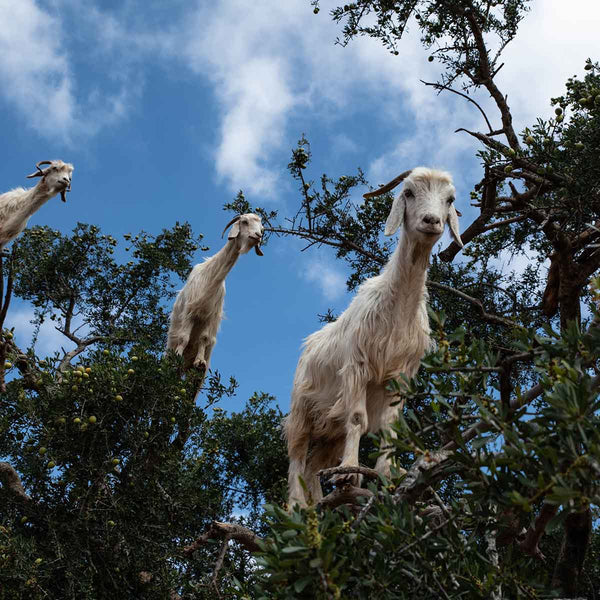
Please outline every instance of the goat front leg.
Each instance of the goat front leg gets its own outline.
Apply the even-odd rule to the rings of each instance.
[[[193,363],[193,367],[205,371],[207,370],[212,349],[216,341],[216,339],[206,335],[202,335],[199,339],[197,352]]]
[[[168,333],[167,342],[167,348],[175,351],[179,356],[183,356],[185,349],[188,345],[192,328],[192,321],[181,316],[181,309],[174,309],[171,317],[171,321]]]
[[[347,378],[348,382],[342,396],[339,401],[344,403],[346,411],[345,434],[345,442],[340,467],[359,467],[359,449],[361,436],[368,430],[368,417],[366,407],[366,385],[362,385],[358,377],[354,375]],[[341,474],[333,476],[331,480],[334,485],[339,486],[349,484],[355,486],[359,486],[362,478],[358,473],[352,474]]]

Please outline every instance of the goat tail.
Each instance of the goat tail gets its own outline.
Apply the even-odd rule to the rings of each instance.
[[[308,404],[305,398],[295,398],[293,393],[290,413],[282,420],[282,436],[287,442],[289,456],[294,455],[296,451],[307,448],[308,441],[311,435],[313,415],[312,415]]]

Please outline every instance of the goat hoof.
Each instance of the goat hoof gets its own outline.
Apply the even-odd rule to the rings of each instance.
[[[203,359],[201,360],[197,360],[193,363],[193,367],[197,369],[206,371],[207,365],[206,361]]]
[[[359,474],[352,473],[350,474],[338,474],[331,477],[330,482],[336,487],[343,487],[349,485],[357,488],[360,484],[360,478]]]

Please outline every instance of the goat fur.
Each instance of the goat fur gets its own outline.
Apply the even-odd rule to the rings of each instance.
[[[223,315],[223,307],[226,290],[225,279],[240,256],[254,247],[257,254],[263,256],[260,247],[264,230],[260,217],[252,213],[248,213],[235,218],[226,228],[233,224],[226,244],[220,251],[203,262],[194,266],[184,286],[177,296],[170,318],[167,347],[184,357],[184,370],[194,367],[208,370],[211,354],[216,342],[216,337]]]
[[[380,274],[362,282],[349,306],[336,320],[306,338],[296,371],[292,392],[291,411],[284,423],[284,434],[287,439],[289,460],[289,504],[305,505],[308,500],[298,478],[304,479],[311,501],[318,502],[322,497],[318,471],[341,463],[341,466],[357,466],[360,436],[364,433],[387,429],[396,418],[399,408],[390,404],[401,399],[387,389],[387,383],[403,374],[410,378],[416,374],[423,356],[431,344],[427,307],[426,277],[430,253],[448,221],[454,239],[462,246],[458,229],[458,216],[453,204],[455,190],[449,173],[419,167],[395,179],[392,188],[405,178],[403,192],[395,199],[386,223],[385,235],[393,235],[404,221],[404,228],[397,247]],[[376,470],[385,475],[390,475],[390,458],[383,454],[377,461]],[[358,482],[358,477],[352,476],[336,476],[336,482]]]
[[[0,195],[0,251],[23,231],[27,225],[29,219],[43,204],[56,195],[60,193],[62,198],[65,198],[64,193],[70,188],[72,173],[74,169],[73,164],[65,163],[61,160],[45,161],[50,163],[49,167],[43,170],[38,166],[44,163],[38,163],[37,171],[27,177],[41,177],[40,181],[32,188],[16,188]]]

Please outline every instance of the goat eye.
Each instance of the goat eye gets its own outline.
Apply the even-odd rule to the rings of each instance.
[[[406,198],[410,198],[414,197],[414,194],[412,190],[408,189],[407,188],[404,192],[404,194]]]
[[[447,199],[448,204],[452,204],[454,202],[455,198],[456,197],[452,196],[448,198],[448,201]]]

